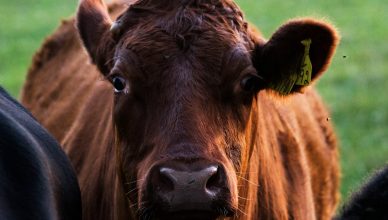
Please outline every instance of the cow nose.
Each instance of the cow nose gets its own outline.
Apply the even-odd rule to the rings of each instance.
[[[213,165],[205,168],[201,170],[193,172],[183,171],[178,171],[174,169],[164,167],[160,168],[160,174],[163,178],[168,179],[171,184],[173,189],[178,191],[182,190],[186,190],[197,191],[202,193],[210,197],[214,197],[219,190],[217,186],[218,181],[219,177],[218,170],[218,166]]]
[[[169,208],[168,212],[194,211],[192,210],[212,212],[215,205],[214,202],[219,200],[226,199],[229,194],[229,190],[227,186],[225,174],[223,168],[217,165],[207,165],[203,166],[182,164],[177,165],[175,166],[160,166],[150,173],[150,182],[153,192],[149,193],[156,195],[156,201],[154,202],[160,203]]]

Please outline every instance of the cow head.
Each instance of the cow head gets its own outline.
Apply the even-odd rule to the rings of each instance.
[[[173,0],[169,1],[141,0],[132,5],[115,22],[111,21],[104,3],[99,0],[82,0],[79,7],[77,25],[83,42],[93,61],[99,68],[101,72],[112,84],[115,98],[113,110],[120,175],[132,209],[136,209],[140,217],[157,216],[162,219],[214,219],[220,216],[238,216],[249,188],[256,188],[254,175],[246,175],[256,143],[258,114],[258,92],[265,90],[285,96],[301,91],[310,81],[314,81],[326,69],[337,43],[336,33],[328,24],[310,19],[293,20],[283,25],[267,42],[255,31],[249,28],[237,6],[229,0]],[[307,83],[294,83],[295,74],[301,71],[308,55],[313,67]]]

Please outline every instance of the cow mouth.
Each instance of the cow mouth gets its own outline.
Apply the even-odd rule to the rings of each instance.
[[[194,210],[192,211],[182,211],[166,213],[160,213],[160,220],[196,220],[200,219],[207,220],[213,220],[217,219],[218,216],[216,212],[204,211]]]
[[[171,211],[167,211],[159,209],[151,208],[146,208],[139,212],[139,219],[142,220],[199,220],[197,219],[206,220],[215,220],[221,217],[229,217],[234,216],[234,212],[231,208],[225,207],[221,207],[217,208],[214,208],[214,210],[185,210]]]

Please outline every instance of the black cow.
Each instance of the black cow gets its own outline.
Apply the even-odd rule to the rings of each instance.
[[[12,98],[0,87],[0,220],[66,220],[64,219],[74,220],[81,219],[81,206],[80,191],[76,177],[72,168],[65,154],[56,141],[31,115],[28,111]]]
[[[372,178],[357,192],[353,194],[353,195],[347,204],[342,208],[341,213],[337,216],[336,220],[388,220],[388,164],[384,168],[374,174]]]

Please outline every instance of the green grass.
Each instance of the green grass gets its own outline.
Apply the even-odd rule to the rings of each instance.
[[[342,36],[342,39],[331,67],[318,83],[318,88],[332,111],[332,120],[335,124],[341,144],[341,158],[343,177],[341,191],[345,198],[351,190],[356,188],[368,174],[372,170],[381,166],[388,161],[388,101],[387,97],[388,83],[388,30],[386,23],[388,19],[388,5],[385,0],[375,0],[367,1],[363,0],[341,1],[315,0],[294,0],[290,1],[278,0],[238,0],[239,4],[244,10],[248,19],[260,28],[267,38],[285,21],[293,17],[310,16],[328,19],[337,26]],[[66,18],[74,13],[78,1],[74,0],[59,1],[55,0],[39,0],[31,1],[13,0],[0,0],[0,85],[4,86],[14,97],[18,95],[33,53],[38,49],[45,36],[51,33],[59,23],[61,18]]]
[[[40,46],[46,36],[52,32],[59,23],[61,18],[65,18],[74,13],[78,1],[74,0],[57,1],[51,0],[36,0],[32,1],[16,0],[0,0],[0,85],[4,86],[12,95],[17,96],[23,83],[25,76],[33,54]]]

